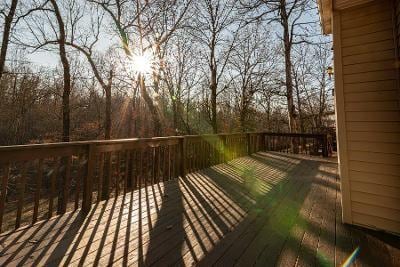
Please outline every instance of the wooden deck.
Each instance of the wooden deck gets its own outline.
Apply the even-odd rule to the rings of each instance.
[[[241,158],[191,174],[184,178],[145,188],[99,204],[85,217],[76,212],[67,214],[8,235],[0,236],[0,265],[32,265],[36,266],[79,265],[139,265],[143,266],[194,265],[209,266],[213,264],[227,266],[235,265],[242,266],[256,265],[263,266],[336,266],[344,262],[356,248],[361,248],[355,264],[359,266],[400,266],[400,238],[341,224],[340,195],[336,162],[318,158],[275,153],[257,153],[250,157]]]

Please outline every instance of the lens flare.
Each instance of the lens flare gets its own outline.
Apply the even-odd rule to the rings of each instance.
[[[145,54],[137,55],[133,55],[131,58],[131,66],[133,71],[137,73],[144,74],[148,74],[152,72],[154,64],[154,61],[153,56],[149,53],[143,53]]]
[[[357,247],[346,260],[341,266],[342,267],[348,267],[352,265],[356,259],[360,251],[360,249],[361,248]]]

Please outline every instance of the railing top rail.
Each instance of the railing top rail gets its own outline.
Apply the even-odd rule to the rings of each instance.
[[[295,137],[310,137],[308,138],[322,137],[326,135],[327,134],[319,133],[288,133],[270,132],[264,132],[265,135],[270,136],[278,136]]]
[[[7,151],[23,149],[50,148],[61,148],[67,146],[84,146],[93,144],[97,145],[118,144],[134,142],[159,141],[174,139],[179,139],[184,137],[182,136],[168,136],[166,137],[140,138],[121,139],[103,140],[76,141],[68,142],[45,143],[39,144],[14,145],[8,146],[0,146],[0,151]]]
[[[85,146],[93,144],[94,145],[120,144],[126,143],[137,142],[145,142],[162,141],[174,139],[189,138],[205,137],[203,138],[218,136],[232,136],[243,135],[247,133],[221,133],[219,134],[214,134],[194,135],[172,136],[159,137],[145,138],[133,138],[123,139],[101,140],[78,141],[66,142],[47,143],[37,144],[16,145],[4,146],[0,146],[0,152],[7,151],[17,150],[24,149],[22,150],[30,149],[53,148],[62,148],[68,146],[68,147],[73,146]],[[260,135],[263,132],[259,132]],[[251,134],[257,134],[256,132]]]
[[[268,136],[277,136],[308,137],[312,138],[315,137],[321,137],[325,134],[315,133],[310,134],[300,133],[290,133],[268,132],[247,132],[245,133],[224,133],[214,134],[194,135],[174,136],[143,138],[114,139],[110,140],[94,140],[84,141],[62,142],[52,143],[34,144],[18,145],[4,146],[0,146],[0,153],[5,153],[14,151],[25,150],[23,151],[31,150],[33,153],[35,150],[46,149],[63,149],[67,147],[71,148],[74,147],[78,150],[86,147],[89,145],[111,145],[131,143],[156,142],[160,142],[172,140],[178,140],[184,138],[209,138],[223,136],[239,136],[247,134],[255,135],[260,134],[264,134]]]

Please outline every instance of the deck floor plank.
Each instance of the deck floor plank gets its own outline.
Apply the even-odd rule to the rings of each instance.
[[[0,236],[0,265],[49,266],[95,266],[99,265],[130,266],[212,266],[252,266],[336,266],[344,262],[357,246],[362,248],[354,266],[397,266],[400,258],[400,238],[347,225],[341,224],[340,189],[336,162],[315,157],[261,152],[190,174],[185,177],[149,186],[97,204],[92,209],[86,216],[78,212],[69,213],[18,231]]]

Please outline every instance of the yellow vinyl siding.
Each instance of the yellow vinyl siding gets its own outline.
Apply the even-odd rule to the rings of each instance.
[[[346,103],[345,106],[345,110],[348,111],[388,111],[397,110],[398,108],[398,102],[395,100],[391,101],[388,101],[374,102],[372,107],[371,103],[367,102],[360,102]]]
[[[372,206],[370,204],[370,213],[376,214],[377,216],[373,215],[369,215],[365,213],[361,213],[354,211],[352,215],[353,217],[353,222],[356,224],[361,225],[372,228],[381,229],[391,232],[398,233],[400,232],[400,223],[397,219],[396,221],[387,219],[379,216],[379,213],[381,209],[381,207],[372,210]]]
[[[368,53],[385,51],[390,49],[394,49],[394,45],[393,40],[383,40],[385,41],[380,41],[372,43],[364,44],[350,47],[346,47],[342,48],[342,55],[344,56],[357,55]]]
[[[345,95],[346,103],[355,102],[367,103],[374,102],[396,100],[397,96],[397,90],[391,90],[385,91],[387,90],[383,90],[379,91],[363,92],[352,93],[354,92],[345,93]]]
[[[379,217],[393,221],[400,221],[400,211],[398,210],[389,209],[384,207],[378,206],[376,206],[372,204],[366,204],[354,201],[353,200],[352,204],[354,212],[365,214],[370,216]]]
[[[392,59],[373,62],[366,62],[355,64],[349,65],[345,65],[343,68],[344,72],[350,74],[363,73],[367,72],[371,72],[385,70],[391,70],[395,67],[395,63],[392,58],[390,58]]]
[[[365,183],[374,184],[378,184],[390,186],[394,187],[398,187],[399,179],[399,177],[395,175],[388,175],[380,173],[375,173],[367,172],[367,170],[363,170],[359,171],[350,170],[349,173],[350,178],[351,177],[352,181],[357,181]]]
[[[360,83],[373,81],[390,80],[395,79],[397,75],[397,71],[394,69],[390,69],[388,70],[382,70],[378,71],[368,72],[353,74],[348,74],[344,73],[344,78],[345,88],[346,90],[346,85],[349,86],[348,84],[355,83]]]
[[[390,132],[388,133],[400,132],[400,130],[397,122],[347,122],[346,125],[354,131],[358,131],[379,132]],[[398,152],[396,153],[400,153],[400,148],[395,150]],[[373,146],[373,144],[369,143],[367,144]],[[354,142],[351,143],[354,144]]]
[[[385,230],[391,232],[400,233],[400,110],[398,78],[398,62],[396,58],[397,41],[394,37],[398,30],[394,28],[393,19],[393,2],[389,0],[381,0],[339,11],[338,20],[333,22],[333,26],[340,24],[339,31],[334,32],[334,42],[340,43],[340,53],[335,52],[335,61],[341,62],[341,83],[335,84],[342,92],[336,99],[337,110],[340,106],[345,117],[337,122],[338,134],[344,136],[345,146],[339,144],[339,149],[344,146],[346,151],[339,151],[339,157],[346,156],[340,160],[340,164],[344,164],[347,171],[342,178],[349,188],[350,200],[342,204],[350,206],[352,223]],[[337,105],[340,100],[343,105]]]
[[[373,141],[366,142],[364,141],[353,141],[348,144],[349,150],[358,151],[365,151],[381,153],[388,153],[392,155],[400,154],[400,144],[386,143],[379,142]]]
[[[367,122],[374,121],[395,121],[400,122],[400,116],[399,112],[393,111],[388,111],[384,112],[380,111],[372,112],[352,112],[348,111],[350,112],[346,112],[346,117],[347,121],[363,121]]]
[[[384,153],[365,151],[350,150],[349,153],[349,159],[352,160],[356,160],[366,162],[378,163],[396,165],[400,165],[400,154],[394,154]],[[399,192],[399,198],[400,196],[400,190]]]
[[[371,62],[375,62],[377,56],[382,60],[388,60],[388,59],[392,60],[395,54],[395,50],[392,48],[390,49],[385,51],[381,51],[372,53],[367,53],[354,55],[350,55],[345,57],[343,57],[343,65],[345,66],[354,64]]]
[[[400,188],[391,186],[377,184],[375,183],[368,183],[356,181],[352,181],[351,184],[353,191],[366,193],[376,195],[392,197],[394,199],[399,199],[394,201],[396,201],[396,203],[400,198]],[[395,208],[395,209],[399,209],[400,207],[399,208]]]
[[[379,41],[386,40],[392,40],[392,29],[388,29],[382,31],[367,33],[360,35],[356,36],[352,36],[348,38],[344,38],[342,39],[342,43],[343,47],[348,47],[358,45],[362,45],[370,43],[375,43]]]
[[[373,13],[367,14],[364,16],[354,16],[351,14],[347,14],[343,17],[341,26],[343,32],[343,30],[356,29],[361,27],[365,27],[366,25],[370,25],[387,20],[389,18],[381,15],[384,12],[390,12],[390,8],[383,8],[381,9],[376,9]],[[342,14],[347,13],[346,9]],[[355,12],[359,12],[360,11],[354,10]],[[355,8],[356,9],[359,7]]]
[[[360,37],[364,37],[366,35],[377,32],[388,30],[392,30],[392,21],[391,19],[387,19],[387,20],[375,22],[370,24],[355,28],[352,27],[342,31],[342,37],[344,40],[350,38]]]
[[[400,49],[400,1],[398,0],[396,0],[395,3],[395,9],[394,7],[395,13],[395,20],[394,20],[396,25],[395,26],[395,32],[394,30],[396,37],[397,45],[397,49]]]
[[[362,92],[379,91],[396,90],[397,88],[397,83],[396,79],[392,79],[394,80],[375,81],[364,83],[359,83],[353,84],[350,86],[346,86],[346,93],[357,92]]]

